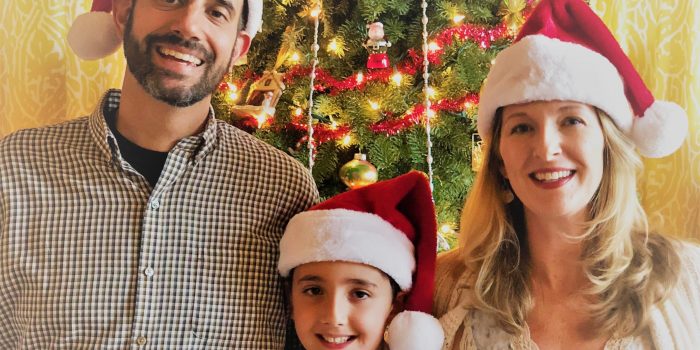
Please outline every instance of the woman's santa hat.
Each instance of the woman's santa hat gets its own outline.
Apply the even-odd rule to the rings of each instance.
[[[302,264],[325,261],[341,261],[361,263],[375,267],[391,277],[407,295],[404,311],[395,316],[389,326],[386,340],[391,349],[404,350],[438,350],[443,346],[444,334],[439,322],[430,313],[432,309],[437,241],[437,229],[434,206],[428,181],[423,173],[413,171],[401,176],[340,194],[293,217],[288,224],[280,245],[279,273],[286,278],[292,269]]]
[[[68,33],[67,39],[70,46],[79,57],[86,60],[93,60],[105,57],[115,52],[120,46],[122,41],[117,32],[117,29],[111,14],[113,0],[93,0],[91,11],[77,17],[74,21]],[[252,39],[259,30],[262,24],[262,0],[245,0],[248,6],[248,16],[244,30]]]
[[[477,127],[482,138],[490,139],[495,112],[500,107],[515,104],[541,100],[568,100],[589,104],[606,112],[613,120],[618,128],[631,138],[641,154],[647,157],[657,158],[669,155],[681,146],[687,133],[687,114],[678,104],[655,99],[610,31],[583,0],[542,0],[533,11],[516,38],[515,43],[499,53],[488,75],[480,97]]]

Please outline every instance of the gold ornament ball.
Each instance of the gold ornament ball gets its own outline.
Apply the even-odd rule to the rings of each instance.
[[[366,186],[377,182],[378,178],[378,173],[376,168],[366,160],[366,154],[357,153],[351,161],[343,165],[339,171],[339,175],[341,179],[350,189],[354,189]]]

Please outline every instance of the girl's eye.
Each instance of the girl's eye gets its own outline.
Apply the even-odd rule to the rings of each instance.
[[[352,296],[356,299],[365,299],[370,297],[370,294],[367,292],[362,290],[352,291]]]
[[[527,132],[531,130],[531,128],[529,125],[525,124],[519,124],[511,128],[511,134],[521,134]]]
[[[307,287],[302,290],[302,293],[308,295],[315,296],[323,294],[321,288],[317,287]]]

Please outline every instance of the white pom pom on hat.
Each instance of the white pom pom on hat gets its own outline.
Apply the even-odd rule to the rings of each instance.
[[[497,109],[507,105],[537,101],[565,100],[581,102],[597,107],[607,113],[621,131],[631,138],[642,156],[658,158],[671,154],[683,144],[688,128],[687,115],[681,107],[670,102],[656,100],[608,28],[583,0],[541,0],[521,29],[513,44],[498,54],[484,84],[480,99],[477,123],[480,136],[487,140],[491,138],[492,125]]]
[[[93,0],[91,11],[87,13],[79,15],[74,21],[68,33],[67,38],[69,45],[76,54],[76,55],[85,60],[93,60],[105,57],[113,53],[120,47],[122,42],[111,14],[112,8],[112,0]],[[248,5],[248,16],[244,30],[252,39],[259,30],[262,24],[262,15],[263,7],[262,0],[246,0]]]

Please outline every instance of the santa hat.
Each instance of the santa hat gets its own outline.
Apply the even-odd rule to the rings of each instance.
[[[79,57],[86,60],[93,60],[105,57],[113,53],[118,49],[122,42],[111,14],[113,0],[93,0],[91,12],[80,15],[74,21],[68,33],[67,39],[70,46]],[[262,0],[243,0],[247,1],[248,9],[248,16],[244,30],[252,39],[261,27],[262,23]]]
[[[386,341],[391,349],[406,350],[436,350],[442,347],[444,334],[438,320],[431,316],[437,243],[437,228],[430,187],[425,175],[415,170],[401,176],[339,194],[293,217],[288,224],[280,245],[279,273],[286,278],[292,269],[302,264],[324,261],[339,261],[354,262],[372,266],[382,271],[392,278],[402,290],[407,292],[405,310],[395,316],[389,326]]]
[[[657,158],[669,155],[681,146],[687,133],[687,116],[684,110],[676,104],[655,99],[610,31],[583,0],[542,0],[533,11],[516,38],[514,44],[499,53],[488,75],[481,93],[477,124],[479,134],[485,139],[490,139],[492,126],[496,110],[504,106],[541,100],[571,100],[595,106],[608,114],[620,130],[631,138],[641,154],[647,157]]]

